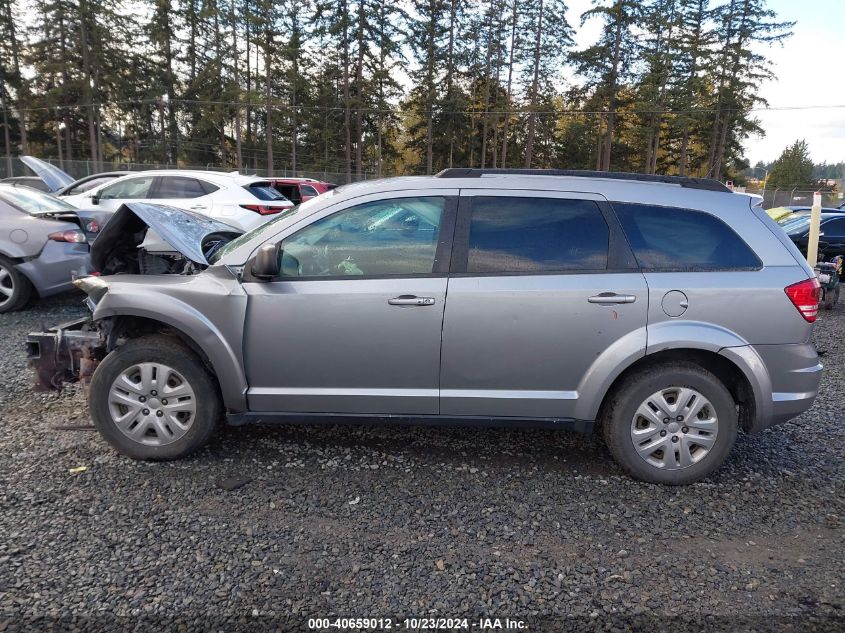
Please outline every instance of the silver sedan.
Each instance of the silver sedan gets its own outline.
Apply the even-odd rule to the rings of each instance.
[[[89,248],[87,235],[99,230],[98,222],[92,218],[81,218],[74,207],[48,194],[29,188],[0,184],[0,313],[24,308],[33,297],[44,297],[72,289],[73,273],[84,273],[87,264]]]

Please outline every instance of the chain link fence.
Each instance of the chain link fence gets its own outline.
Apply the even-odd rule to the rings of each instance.
[[[745,192],[763,196],[763,207],[767,209],[790,206],[811,207],[815,190],[778,188],[768,189],[757,189],[748,187]],[[829,208],[837,208],[845,203],[842,192],[838,191],[822,192],[822,207]]]

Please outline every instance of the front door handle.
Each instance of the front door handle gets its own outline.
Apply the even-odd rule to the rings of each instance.
[[[394,298],[388,299],[388,304],[398,306],[430,306],[435,304],[435,297],[420,297],[413,295],[401,295]]]
[[[592,296],[587,299],[589,303],[598,304],[623,304],[634,303],[636,300],[636,296],[632,295],[618,294],[610,292],[605,292]]]

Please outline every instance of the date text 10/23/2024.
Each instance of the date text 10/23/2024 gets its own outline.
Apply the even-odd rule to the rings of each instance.
[[[520,619],[502,618],[480,618],[476,619],[462,618],[435,618],[424,617],[420,618],[308,618],[307,627],[312,630],[388,630],[393,629],[418,631],[455,630],[500,631],[523,631],[528,629],[526,622]]]

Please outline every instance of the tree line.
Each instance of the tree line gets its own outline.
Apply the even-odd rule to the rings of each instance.
[[[369,0],[0,0],[0,69],[4,140],[7,151],[73,160],[206,164],[235,169],[337,172],[339,181],[384,174],[431,173],[449,166],[578,168],[740,178],[749,165],[743,158],[743,140],[761,131],[752,111],[763,103],[757,88],[771,73],[765,49],[788,36],[793,23],[781,22],[762,0],[596,0],[575,25],[568,21],[565,0],[410,0],[404,3]],[[573,33],[586,24],[598,24],[598,37],[587,46],[575,46]]]

